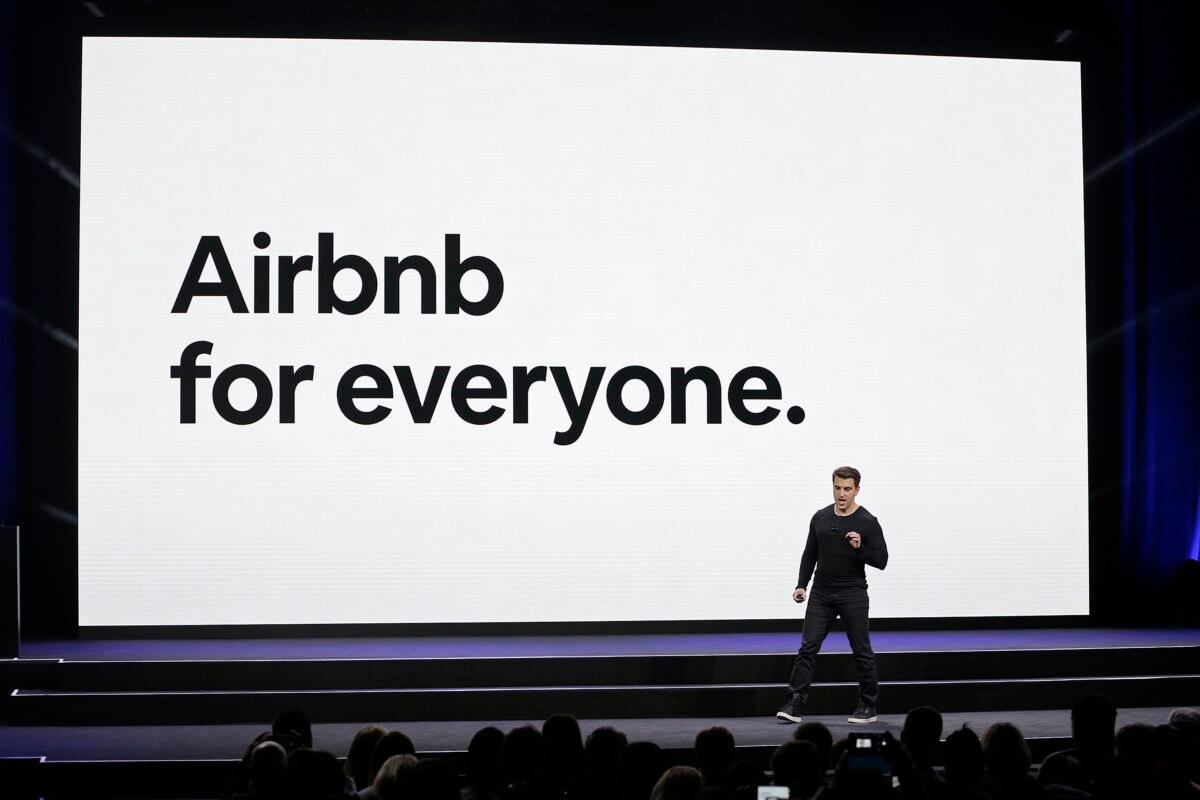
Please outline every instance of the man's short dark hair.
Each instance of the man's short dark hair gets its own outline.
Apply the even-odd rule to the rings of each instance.
[[[856,488],[860,485],[861,473],[855,468],[848,466],[842,466],[837,468],[833,472],[833,479],[835,482],[838,478],[845,479],[852,479]]]
[[[1072,707],[1071,717],[1074,724],[1086,726],[1106,726],[1111,732],[1117,717],[1117,710],[1115,704],[1106,695],[1095,693],[1082,696]]]
[[[802,788],[806,792],[803,796],[808,797],[818,787],[825,772],[825,761],[817,746],[810,741],[793,740],[784,743],[775,750],[770,762],[773,775],[773,780],[776,785]]]
[[[831,755],[834,741],[831,732],[822,722],[813,721],[813,722],[804,723],[797,727],[793,734],[793,740],[810,742],[816,747],[824,765],[823,769],[828,769],[831,765]]]
[[[626,735],[622,732],[610,726],[602,726],[592,731],[587,737],[584,744],[585,760],[590,769],[596,772],[613,772],[617,770],[620,758],[628,743]]]
[[[902,730],[902,740],[910,751],[917,750],[926,753],[937,747],[940,740],[943,726],[943,719],[941,713],[931,706],[920,706],[908,712]]]
[[[546,766],[547,752],[545,738],[537,728],[531,725],[523,725],[511,730],[505,735],[502,745],[502,764],[511,782],[516,783],[529,780],[540,774]]]
[[[736,752],[734,735],[724,726],[715,726],[698,732],[695,738],[694,749],[696,763],[707,783],[715,783],[721,779],[734,761]]]

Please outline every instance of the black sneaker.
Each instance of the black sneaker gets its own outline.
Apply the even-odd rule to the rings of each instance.
[[[801,723],[802,706],[796,697],[792,696],[776,714],[777,718],[786,722],[793,723]]]
[[[858,724],[864,724],[874,722],[878,719],[877,711],[874,707],[861,703],[852,716],[848,717],[847,722]]]

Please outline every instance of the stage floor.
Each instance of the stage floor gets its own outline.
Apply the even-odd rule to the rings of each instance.
[[[84,726],[10,726],[0,723],[0,754],[7,756],[43,756],[55,761],[240,759],[246,745],[270,723],[226,725]],[[692,747],[696,732],[716,724],[730,728],[739,747],[775,746],[789,740],[796,726],[781,724],[772,717],[761,717],[580,720],[584,736],[599,726],[611,725],[626,733],[630,741],[649,740],[666,749]],[[356,731],[369,722],[406,733],[421,753],[465,751],[472,735],[484,726],[494,726],[505,732],[524,723],[541,727],[541,720],[394,722],[367,720],[362,722],[313,724],[314,746],[344,756]],[[1013,722],[1029,739],[1070,739],[1070,710],[1010,711],[944,713],[944,735],[967,723],[981,736],[993,722]],[[853,730],[891,731],[898,736],[904,715],[881,715],[878,724],[851,726],[843,715],[809,716],[805,719],[824,722],[838,739]],[[1134,723],[1164,724],[1172,707],[1121,708],[1118,715],[1117,726]]]
[[[165,639],[88,639],[31,641],[22,643],[22,659],[108,660],[305,659],[545,657],[562,656],[760,654],[793,652],[799,647],[800,633],[774,633],[498,636],[353,638]],[[950,652],[1054,648],[1101,649],[1200,645],[1200,628],[1138,630],[1107,628],[1063,628],[943,631],[887,631],[871,633],[875,652]],[[827,637],[822,653],[849,653],[846,637],[836,630]]]

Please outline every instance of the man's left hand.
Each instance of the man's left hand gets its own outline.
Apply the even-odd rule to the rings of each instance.
[[[861,546],[861,535],[857,532],[848,532],[845,536],[845,538],[849,543],[853,549],[859,549]]]

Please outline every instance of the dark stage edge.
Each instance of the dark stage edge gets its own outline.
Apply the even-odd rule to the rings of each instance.
[[[22,644],[22,659],[107,660],[447,658],[631,655],[683,655],[794,653],[800,642],[799,632],[765,633],[501,636],[446,636],[432,637],[249,639],[85,639],[30,641]],[[1111,628],[1030,629],[872,632],[872,645],[877,652],[931,652],[1028,649],[1169,647],[1200,644],[1200,628],[1177,628],[1144,630]],[[825,642],[822,653],[849,653],[844,633],[834,630]]]

